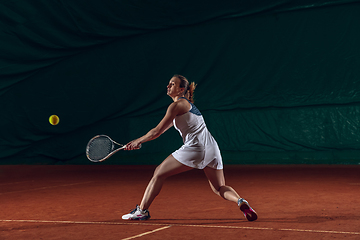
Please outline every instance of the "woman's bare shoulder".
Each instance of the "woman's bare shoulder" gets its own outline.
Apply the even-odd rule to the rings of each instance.
[[[176,115],[181,115],[189,111],[190,109],[190,103],[185,99],[181,99],[177,101],[170,104],[169,109],[174,109],[172,110],[176,111]]]

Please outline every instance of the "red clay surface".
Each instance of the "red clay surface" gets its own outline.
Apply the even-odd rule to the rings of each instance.
[[[123,221],[120,217],[136,206],[140,201],[144,190],[156,166],[122,166],[98,165],[76,166],[0,166],[0,240],[39,239],[174,239],[274,239],[360,239],[360,166],[345,166],[341,165],[323,166],[300,165],[294,166],[237,166],[226,165],[224,170],[227,183],[238,191],[258,213],[259,219],[254,222],[248,222],[234,203],[226,201],[214,194],[209,187],[205,176],[201,170],[195,170],[169,178],[150,208],[151,219],[147,221]]]

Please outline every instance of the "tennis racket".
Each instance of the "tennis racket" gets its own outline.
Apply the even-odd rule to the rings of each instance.
[[[107,159],[120,150],[124,149],[127,146],[118,143],[113,140],[108,136],[104,135],[98,135],[94,137],[88,142],[86,149],[86,155],[89,160],[93,162],[101,162]]]

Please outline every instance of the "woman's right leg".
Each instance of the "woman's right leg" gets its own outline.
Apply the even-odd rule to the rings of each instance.
[[[161,189],[166,178],[192,169],[191,167],[186,166],[179,162],[171,155],[170,155],[155,169],[154,174],[147,187],[144,194],[140,205],[140,209],[144,210],[149,208],[152,202],[159,193]]]

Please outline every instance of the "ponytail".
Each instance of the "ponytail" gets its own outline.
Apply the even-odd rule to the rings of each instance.
[[[189,82],[185,77],[181,75],[176,74],[172,77],[175,77],[179,79],[180,81],[180,86],[181,88],[185,88],[184,92],[184,96],[192,103],[194,103],[194,91],[197,85],[193,81],[190,85]]]
[[[196,82],[192,82],[188,87],[187,94],[188,94],[188,98],[191,103],[194,103],[194,91],[197,85],[197,84],[194,83]]]

